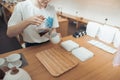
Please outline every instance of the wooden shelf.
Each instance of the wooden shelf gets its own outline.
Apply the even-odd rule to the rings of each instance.
[[[72,20],[76,22],[76,28],[77,28],[81,25],[78,23],[83,23],[87,24],[89,20],[85,19],[82,17],[78,17],[70,14],[64,13],[60,14],[57,15],[59,16],[69,19],[67,20]]]

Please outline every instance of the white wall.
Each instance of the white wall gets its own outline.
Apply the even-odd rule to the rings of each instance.
[[[111,25],[120,27],[120,0],[53,0],[52,3],[56,8],[56,10],[61,10],[58,8],[62,7],[62,11],[66,13],[73,14],[71,15],[76,15],[76,10],[77,11],[79,11],[79,15],[78,13],[77,16],[83,17],[88,19],[93,20],[104,23],[105,22],[105,18],[108,18],[107,24],[110,24]]]

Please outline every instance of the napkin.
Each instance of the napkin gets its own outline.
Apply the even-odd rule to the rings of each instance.
[[[112,42],[114,38],[115,33],[119,30],[118,29],[111,26],[105,25],[101,27],[100,26],[100,30],[98,34],[98,38],[103,41],[107,43],[112,43]]]
[[[80,45],[75,42],[71,40],[69,40],[61,42],[61,46],[66,50],[68,51],[72,51],[74,49],[80,47],[78,46]]]
[[[120,31],[117,31],[114,38],[113,43],[113,44],[117,49],[120,45]]]
[[[86,30],[87,35],[92,36],[90,37],[95,37],[97,34],[99,30],[99,29],[102,25],[98,23],[94,22],[88,22]]]
[[[93,57],[94,55],[94,53],[83,47],[79,47],[81,48],[77,48],[73,50],[72,49],[72,54],[82,61],[85,61]]]

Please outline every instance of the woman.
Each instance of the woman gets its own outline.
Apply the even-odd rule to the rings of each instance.
[[[23,39],[26,43],[26,47],[32,46],[33,45],[37,45],[37,44],[49,41],[49,38],[45,36],[48,36],[49,35],[48,33],[55,31],[55,27],[56,28],[59,26],[56,14],[54,7],[49,4],[49,2],[52,0],[25,0],[27,1],[20,2],[17,4],[11,17],[8,22],[8,27],[7,34],[9,37],[13,37],[19,35],[17,34],[22,34],[23,38]],[[40,33],[44,33],[43,32],[47,34],[43,35]],[[52,26],[52,30],[53,31],[50,31],[51,29],[48,28],[51,28]]]

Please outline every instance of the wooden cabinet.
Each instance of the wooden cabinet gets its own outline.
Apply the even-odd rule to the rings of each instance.
[[[59,24],[59,28],[57,28],[57,32],[61,33],[62,37],[64,37],[68,35],[68,20],[66,18],[58,17]]]

